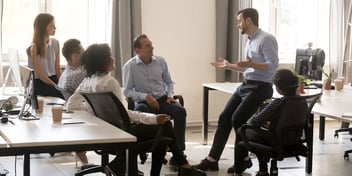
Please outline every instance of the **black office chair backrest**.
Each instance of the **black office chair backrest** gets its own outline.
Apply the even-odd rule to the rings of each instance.
[[[130,119],[127,112],[125,108],[119,99],[111,92],[96,92],[92,93],[80,92],[83,97],[87,100],[96,116],[109,123],[114,125],[119,128],[124,130],[127,131],[131,128],[131,124]]]
[[[304,96],[285,97],[282,101],[277,112],[274,117],[271,124],[270,130],[274,130],[274,133],[281,146],[288,146],[293,145],[300,144],[305,141],[304,134],[304,129],[308,129],[307,128],[308,123],[311,116],[311,111],[314,105],[321,95],[321,92],[320,94]]]

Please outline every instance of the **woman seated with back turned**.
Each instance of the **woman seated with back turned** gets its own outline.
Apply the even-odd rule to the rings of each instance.
[[[175,157],[177,162],[180,166],[179,170],[179,174],[186,175],[202,176],[207,174],[196,169],[191,166],[180,151],[175,136],[172,126],[167,115],[161,114],[157,115],[148,113],[143,113],[126,109],[127,103],[123,95],[118,81],[109,74],[109,72],[115,70],[115,61],[111,54],[111,48],[106,44],[93,44],[81,55],[82,66],[86,69],[87,76],[69,99],[67,103],[67,107],[69,110],[80,109],[91,111],[91,108],[85,103],[81,103],[85,100],[78,92],[95,92],[110,91],[114,93],[124,105],[132,122],[136,123],[129,132],[133,135],[136,136],[138,141],[153,139],[158,131],[158,125],[162,124],[164,125],[163,136],[171,138],[172,142],[168,146]],[[125,160],[124,155],[119,155],[104,168],[113,175],[125,175]],[[160,172],[163,160],[158,160],[152,159],[152,167],[150,173],[153,176],[160,175]],[[164,147],[166,149],[161,151],[155,150],[152,155],[155,155],[164,157],[167,149]],[[137,170],[137,163],[132,163],[136,165]]]
[[[273,83],[276,87],[276,91],[284,97],[291,96],[297,96],[298,81],[298,77],[290,70],[286,69],[279,69],[275,74],[272,79],[273,79]],[[241,135],[241,128],[239,128],[236,133],[235,148],[235,162],[234,169],[235,171],[234,176],[241,176],[243,171],[252,166],[252,163],[248,155],[247,149],[243,146],[237,144],[242,140]],[[261,111],[258,115],[254,116],[250,119],[249,119],[248,123],[254,126],[269,128],[272,118],[277,111],[281,102],[284,99],[282,98],[275,99]],[[258,153],[257,158],[259,162],[259,171],[255,176],[269,176],[267,165],[268,164],[264,161],[264,157]],[[262,142],[263,143],[267,143],[261,136],[261,135],[255,132],[251,132],[253,133],[247,134],[248,139],[252,141]]]

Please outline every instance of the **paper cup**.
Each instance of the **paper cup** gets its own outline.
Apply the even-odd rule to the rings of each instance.
[[[343,89],[344,84],[343,80],[339,79],[335,79],[334,82],[335,86],[335,90],[339,90]]]
[[[52,106],[51,111],[52,109],[52,118],[54,123],[61,123],[62,119],[62,115],[63,107],[61,106]]]
[[[43,112],[44,100],[45,99],[39,98],[37,99],[38,103],[38,108],[36,109],[36,113],[42,113]]]

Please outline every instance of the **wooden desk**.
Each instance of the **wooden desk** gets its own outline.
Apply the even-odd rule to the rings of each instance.
[[[64,152],[80,150],[85,151],[101,149],[108,149],[115,148],[122,145],[127,145],[136,141],[135,137],[84,111],[74,111],[74,113],[63,113],[63,122],[72,122],[83,121],[83,124],[72,124],[66,125],[54,123],[52,122],[51,113],[51,109],[49,105],[45,105],[43,113],[35,115],[41,119],[39,120],[25,121],[24,120],[14,119],[15,126],[10,123],[5,124],[1,124],[0,133],[5,139],[9,146],[10,147],[4,149],[0,148],[0,155],[5,156],[24,155],[24,169],[23,171],[25,176],[30,175],[30,160],[29,155],[32,153],[45,153]]]

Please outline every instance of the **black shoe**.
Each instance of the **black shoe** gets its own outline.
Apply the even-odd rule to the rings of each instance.
[[[212,162],[208,160],[206,158],[202,160],[200,164],[196,165],[194,165],[194,167],[200,170],[207,171],[218,171],[219,169],[218,162]]]
[[[174,157],[171,157],[169,161],[169,165],[170,165],[174,167],[178,168],[179,166],[176,161]]]
[[[172,156],[169,161],[169,165],[170,165],[177,168],[180,167],[177,163],[175,158]],[[184,154],[183,153],[184,158],[186,158],[188,157]]]
[[[240,174],[238,173],[243,173],[246,169],[251,167],[252,165],[251,159],[247,160],[246,160],[240,165],[235,165],[233,166],[234,170],[235,173]],[[230,167],[228,171],[229,173],[229,171],[231,167]]]
[[[186,168],[180,167],[178,170],[178,176],[206,176],[206,173],[204,171],[200,170],[197,169],[193,167],[191,168]]]
[[[231,174],[235,173],[235,168],[233,164],[232,166],[228,168],[227,173],[231,173]]]

